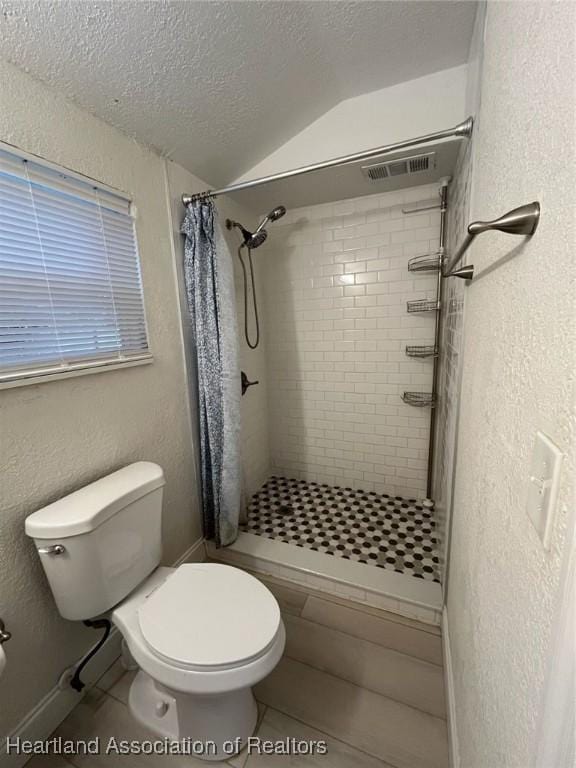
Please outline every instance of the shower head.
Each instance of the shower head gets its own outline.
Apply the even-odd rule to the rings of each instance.
[[[253,234],[247,230],[239,223],[228,219],[226,221],[226,225],[228,229],[236,227],[241,230],[244,240],[244,245],[251,249],[257,248],[264,243],[267,238],[268,234],[264,227],[269,221],[273,222],[285,215],[287,209],[283,206],[277,206],[269,213],[265,217],[254,232]]]
[[[244,241],[242,244],[252,249],[257,248],[264,243],[267,238],[267,231],[261,227],[253,233],[244,228],[240,223],[226,218],[226,225],[227,229],[237,228],[241,231]]]
[[[265,229],[261,229],[250,235],[248,239],[245,238],[245,243],[249,248],[253,249],[257,248],[264,243],[267,238],[268,234]]]

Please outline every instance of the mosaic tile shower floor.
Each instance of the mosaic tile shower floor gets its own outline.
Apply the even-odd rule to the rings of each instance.
[[[252,498],[249,506],[247,523],[242,528],[247,532],[335,556],[368,564],[431,581],[439,582],[439,565],[433,513],[415,500],[356,490],[273,476],[264,485]]]

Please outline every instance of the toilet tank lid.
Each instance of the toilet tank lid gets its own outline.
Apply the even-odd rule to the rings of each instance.
[[[122,508],[165,484],[163,469],[153,462],[140,461],[127,466],[92,483],[50,504],[27,517],[25,523],[25,531],[28,536],[38,539],[59,539],[86,533],[95,529]]]

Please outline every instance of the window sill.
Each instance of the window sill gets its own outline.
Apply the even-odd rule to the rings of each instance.
[[[122,360],[103,360],[86,363],[80,363],[75,366],[70,366],[61,370],[54,368],[43,371],[39,369],[10,374],[11,378],[3,379],[0,373],[0,390],[24,386],[33,385],[91,374],[111,371],[149,364],[153,362],[154,358],[150,353],[138,357]]]

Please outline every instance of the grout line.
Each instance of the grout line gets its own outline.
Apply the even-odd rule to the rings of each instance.
[[[321,734],[331,740],[345,745],[362,754],[380,761],[387,768],[403,768],[403,766],[398,766],[388,761],[384,761],[380,756],[369,752],[347,741],[340,737],[336,737],[286,711],[279,709],[276,707],[268,706],[267,709],[277,712]]]
[[[257,736],[259,732],[263,722],[265,715],[269,708],[268,706],[262,703],[255,699],[257,704],[259,713],[256,727],[253,736]],[[237,755],[224,762],[230,765],[234,768],[238,768],[238,766],[234,766],[233,760],[235,760],[240,755]],[[251,755],[246,754],[243,764],[240,768],[245,768]]]
[[[266,713],[268,709],[268,705],[261,703],[262,709],[262,713],[259,718],[258,725],[258,730],[261,725],[264,719]]]
[[[77,765],[73,760],[67,757],[66,756],[65,761],[71,766],[73,766],[73,768],[82,768],[82,766],[81,765]]]
[[[95,683],[93,687],[105,693],[117,683],[124,675],[128,671],[123,666],[122,668],[124,671],[114,683],[106,689],[101,686],[100,683],[102,679],[111,669],[114,665],[121,662],[121,655],[118,658],[114,660],[110,666],[105,670]]]
[[[393,702],[401,706],[406,707],[440,722],[446,723],[446,717],[441,717],[422,710],[417,707],[398,700],[390,696],[386,696],[371,689],[366,688],[358,684],[330,672],[327,672],[316,667],[308,663],[302,661],[285,655],[284,657],[315,671],[328,676],[345,683],[361,690],[366,691],[382,698]]]
[[[362,609],[356,602],[349,605],[343,605],[335,600],[331,599],[332,595],[327,596],[329,597],[318,597],[318,599],[323,599],[334,604],[372,617],[379,621],[386,622],[401,626],[413,631],[420,632],[434,637],[441,638],[441,632],[434,632],[427,629],[413,626],[403,621],[381,617]],[[417,622],[418,620],[406,617],[407,621]],[[316,595],[311,595],[309,594],[307,599],[310,597],[316,597]],[[374,610],[378,610],[376,607]]]
[[[296,617],[292,614],[287,613],[288,618],[298,618],[302,621],[322,628],[322,629],[338,633],[361,643],[367,643],[371,645],[402,656],[407,659],[443,669],[443,663],[441,662],[438,664],[401,651],[386,645],[381,644],[374,641],[351,634],[341,629],[332,627],[312,620],[302,616]],[[441,637],[437,636],[440,641]]]
[[[368,692],[372,693],[401,705],[411,708],[423,714],[445,722],[447,721],[447,717],[443,717],[433,714],[414,705],[382,693],[371,688],[367,688],[349,679],[315,666],[298,658],[291,656],[286,652],[283,657],[304,665],[316,671],[330,676]],[[444,689],[444,682],[442,678],[441,685],[443,691]]]
[[[108,697],[121,704],[125,706],[127,706],[127,704],[119,698],[111,693],[107,691],[105,692]]]

